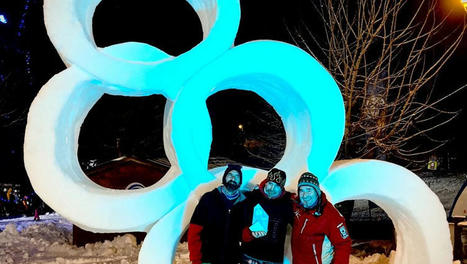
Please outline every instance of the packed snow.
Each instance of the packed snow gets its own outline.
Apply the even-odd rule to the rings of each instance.
[[[126,234],[115,238],[111,241],[99,242],[91,244],[87,244],[83,247],[78,247],[71,244],[72,238],[72,225],[67,221],[57,214],[41,215],[41,220],[36,222],[32,217],[25,217],[21,218],[0,220],[0,263],[9,264],[79,264],[90,263],[103,264],[137,264],[138,255],[141,245],[137,244],[136,238],[130,234]],[[395,253],[393,250],[388,256],[381,254],[373,254],[369,256],[362,256],[361,251],[350,257],[350,264],[389,264],[393,263]],[[190,264],[187,243],[182,243],[178,246],[175,257],[174,263],[179,264]],[[458,261],[453,264],[461,264]]]

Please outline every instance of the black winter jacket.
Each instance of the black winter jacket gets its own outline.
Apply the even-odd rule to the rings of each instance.
[[[200,261],[204,263],[222,264],[239,263],[240,254],[239,249],[239,244],[241,233],[241,227],[233,218],[240,213],[240,202],[246,198],[242,193],[235,201],[228,200],[218,187],[213,190],[204,194],[201,198],[195,210],[191,219],[188,235],[188,240],[190,251],[190,258],[194,264]],[[201,256],[199,256],[199,247],[201,247]],[[201,230],[200,232],[192,230]],[[195,237],[195,239],[190,238]]]
[[[285,192],[281,197],[274,199],[268,199],[261,191],[264,184],[258,189],[245,194],[247,197],[242,208],[243,212],[242,217],[242,225],[243,233],[248,232],[253,220],[253,211],[258,202],[269,216],[268,231],[266,236],[259,238],[255,238],[250,241],[243,240],[241,247],[241,252],[251,257],[261,260],[275,262],[282,262],[284,257],[284,246],[287,229],[287,225],[293,223],[293,209],[291,197],[291,193]]]

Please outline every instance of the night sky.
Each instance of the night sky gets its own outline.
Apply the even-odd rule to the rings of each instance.
[[[0,12],[7,20],[6,24],[0,23],[0,76],[8,85],[1,87],[0,96],[0,154],[2,169],[0,182],[27,182],[22,159],[22,145],[27,112],[30,104],[42,85],[65,68],[54,48],[48,39],[43,21],[42,0],[1,0]],[[80,137],[79,159],[83,164],[92,159],[102,161],[114,158],[121,154],[143,158],[160,158],[165,156],[162,145],[162,120],[165,98],[159,95],[143,98],[131,98],[112,96],[104,96],[91,111],[83,125]],[[103,0],[96,10],[93,28],[96,44],[101,47],[127,41],[145,42],[162,49],[173,56],[187,51],[201,41],[202,34],[197,15],[186,2],[181,0],[159,1],[135,0]],[[260,136],[272,133],[281,134],[281,127],[265,128],[265,124],[247,117],[247,113],[257,113],[263,121],[276,118],[271,107],[258,96],[244,92],[227,91],[214,96],[207,101],[213,123],[213,143],[211,156],[224,156],[246,164],[266,168],[272,165],[260,160],[248,161],[236,144],[243,133],[253,133]],[[287,1],[243,0],[242,5],[242,17],[235,45],[258,39],[273,39],[292,43],[284,25],[292,25],[305,15],[307,4],[302,0]],[[465,38],[460,48],[438,77],[436,86],[438,94],[467,83],[466,67],[467,63],[467,42]],[[459,164],[467,164],[467,130],[463,125],[467,120],[465,110],[455,121],[437,131],[435,136],[452,141],[440,151],[458,156]],[[458,110],[464,107],[467,97],[467,92],[463,91],[441,105],[448,110]],[[238,129],[239,124],[246,125],[244,132]],[[280,150],[276,153],[272,160],[280,158]],[[416,7],[416,0],[411,3]]]

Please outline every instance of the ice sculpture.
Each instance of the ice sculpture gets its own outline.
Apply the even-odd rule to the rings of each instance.
[[[396,264],[432,264],[449,263],[452,259],[448,227],[442,207],[438,199],[418,177],[403,168],[386,162],[353,160],[336,162],[331,168],[342,139],[344,128],[344,106],[340,92],[330,74],[316,61],[305,52],[294,46],[276,41],[256,41],[232,47],[240,17],[239,0],[188,0],[202,22],[204,40],[185,54],[175,57],[147,44],[130,42],[103,48],[95,47],[91,31],[92,15],[100,0],[44,0],[45,21],[49,36],[68,68],[55,76],[42,88],[31,106],[26,130],[24,150],[25,165],[34,189],[48,205],[75,224],[85,229],[98,232],[148,231],[139,256],[139,263],[171,263],[176,245],[186,227],[200,195],[219,184],[223,168],[207,171],[207,165],[212,138],[210,121],[206,103],[208,97],[219,91],[232,88],[253,91],[270,103],[283,120],[287,143],[283,157],[276,166],[288,173],[287,189],[294,190],[300,173],[308,170],[319,176],[325,190],[333,202],[349,199],[368,199],[380,205],[393,220],[397,233]],[[88,112],[104,93],[131,96],[162,94],[167,98],[164,122],[164,148],[172,166],[165,176],[157,183],[147,188],[136,190],[110,190],[97,185],[88,179],[79,166],[77,157],[78,141],[80,127]],[[256,183],[266,176],[266,172],[255,168],[245,168],[243,184]]]

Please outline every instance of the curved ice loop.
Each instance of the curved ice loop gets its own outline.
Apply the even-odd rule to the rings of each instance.
[[[374,160],[347,160],[334,163],[329,175],[322,182],[322,186],[330,196],[332,202],[336,203],[346,200],[366,199],[375,203],[383,209],[391,219],[396,230],[397,238],[397,247],[394,264],[429,264],[452,263],[453,258],[448,226],[444,209],[439,199],[419,177],[410,171],[400,166],[386,162]]]
[[[285,128],[287,145],[283,157],[276,166],[285,170],[289,176],[287,184],[294,190],[299,173],[308,169],[321,177],[326,175],[337,153],[343,135],[344,125],[344,109],[341,94],[331,75],[314,59],[302,50],[289,44],[271,41],[256,41],[240,45],[230,50],[196,74],[185,86],[170,108],[172,124],[172,138],[178,138],[185,134],[185,138],[174,143],[175,148],[192,144],[191,148],[177,155],[178,159],[191,166],[180,168],[185,172],[193,174],[206,168],[211,144],[211,123],[206,105],[207,98],[217,92],[227,89],[240,89],[254,92],[266,100],[276,111],[281,118]],[[186,112],[198,118],[186,118]],[[191,182],[190,186],[196,187],[197,182]]]
[[[199,69],[230,48],[233,44],[238,28],[240,17],[240,9],[239,0],[192,0],[188,1],[200,18],[203,30],[203,41],[187,52],[177,57],[168,56],[157,60],[144,59],[144,49],[155,48],[146,44],[140,44],[143,48],[139,60],[130,60],[106,53],[95,45],[92,34],[92,18],[96,7],[101,0],[44,0],[44,16],[48,34],[58,52],[67,65],[76,65],[93,76],[97,79],[113,85],[105,88],[108,93],[126,95],[144,95],[160,93],[172,100],[178,92],[179,87]],[[117,88],[113,86],[122,86]]]
[[[140,250],[138,258],[138,263],[141,264],[164,263],[173,263],[174,255],[180,239],[182,235],[185,231],[189,223],[190,217],[197,203],[197,199],[188,199],[166,215],[155,224],[147,234]]]
[[[171,138],[165,137],[165,149],[172,166],[163,178],[154,185],[144,189],[134,190],[114,190],[101,187],[91,181],[81,170],[77,157],[79,129],[87,114],[92,107],[104,93],[107,88],[77,67],[73,66],[53,77],[40,91],[31,106],[26,129],[24,148],[24,154],[25,166],[33,188],[48,205],[75,224],[88,230],[101,232],[130,231],[145,231],[164,215],[176,206],[186,200],[190,191],[188,187],[186,174],[181,172],[178,165],[185,162],[176,160],[175,151],[182,154],[185,148],[175,149],[172,145]],[[129,52],[140,44],[126,43],[106,48],[107,53],[137,58],[141,54]],[[196,181],[191,177],[199,177],[199,182],[214,179],[204,169],[189,177],[191,182]],[[163,55],[156,50],[143,56],[156,58]],[[166,129],[165,134],[169,133],[170,129]]]
[[[307,169],[322,177],[326,176],[331,165],[335,158],[343,135],[344,125],[344,109],[341,94],[332,77],[319,63],[301,49],[285,43],[270,41],[257,41],[244,44],[230,50],[196,74],[185,86],[175,101],[166,106],[172,121],[172,137],[176,138],[183,134],[185,138],[174,142],[174,146],[191,144],[192,148],[182,153],[177,153],[177,159],[186,161],[191,167],[183,167],[182,171],[192,174],[205,169],[208,159],[212,139],[210,118],[206,105],[206,99],[215,93],[227,89],[240,89],[254,92],[266,100],[276,111],[281,118],[285,128],[287,145],[283,157],[276,166],[286,171],[288,175],[287,188],[294,191],[299,174]],[[155,224],[150,234],[175,227],[177,231],[184,231],[192,211],[191,207],[180,208],[177,214],[172,212],[168,218]],[[140,260],[149,260],[148,255],[152,252],[165,257],[163,263],[169,263],[173,260],[164,250],[163,242],[153,240],[154,235],[150,235],[145,241],[140,254]],[[257,183],[264,178],[266,171],[250,168],[244,168],[244,184]],[[189,187],[195,189],[199,181],[189,182]],[[195,193],[189,197],[193,200],[199,199],[200,195]],[[185,118],[188,112],[198,118]],[[176,240],[171,240],[170,246],[176,246]],[[172,239],[179,237],[179,234],[173,234]]]

